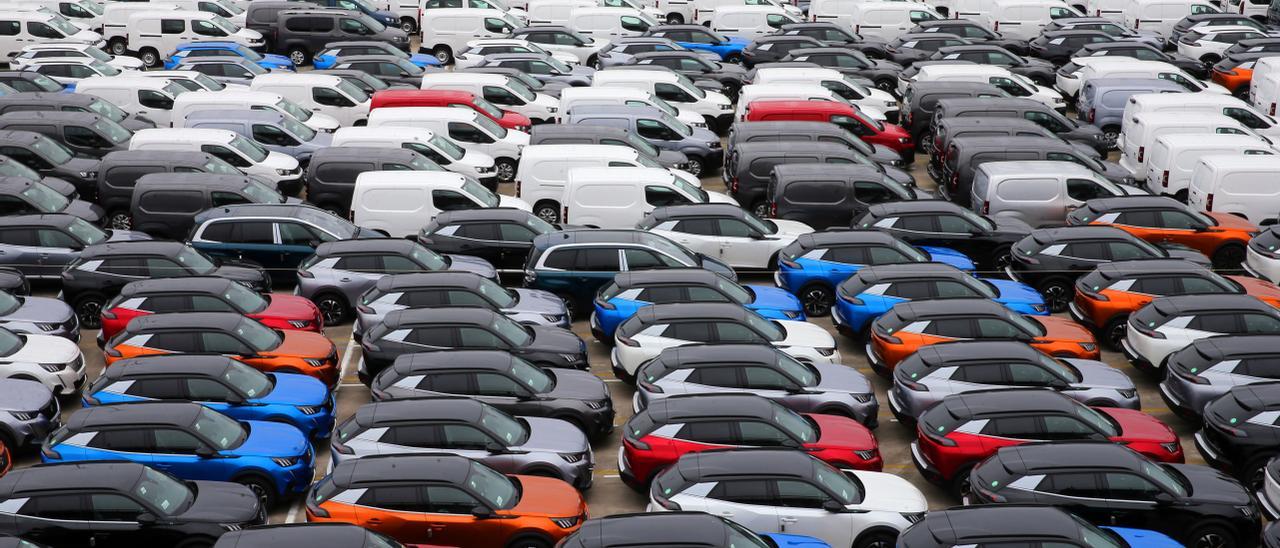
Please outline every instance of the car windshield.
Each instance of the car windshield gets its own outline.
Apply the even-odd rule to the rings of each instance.
[[[46,23],[50,26],[61,32],[65,37],[69,37],[75,35],[80,32],[80,29],[63,17],[59,15],[55,15],[47,20]]]
[[[656,158],[660,155],[660,151],[651,144],[638,136],[632,132],[628,132],[626,139],[628,144],[632,147],[650,157]]]
[[[445,269],[448,265],[447,261],[439,254],[422,246],[418,245],[411,250],[410,255],[411,259],[422,266],[427,270],[432,271]]]
[[[316,132],[307,126],[288,116],[281,117],[280,123],[285,130],[299,139],[304,142],[310,142],[315,138]]]
[[[115,76],[121,73],[119,69],[96,60],[92,60],[87,64],[98,73],[105,76]]]
[[[851,76],[846,75],[843,79],[843,83],[847,85],[863,97],[867,97],[871,95],[871,89],[857,81]]]
[[[421,154],[419,154],[410,160],[409,165],[414,171],[447,171],[442,167]]]
[[[23,73],[25,77],[17,80],[26,80],[42,89],[38,91],[55,92],[60,92],[64,89],[63,86],[51,78],[39,73],[27,71]]]
[[[1040,354],[1037,358],[1043,367],[1049,370],[1056,376],[1072,383],[1079,383],[1082,379],[1080,373],[1072,366],[1068,363],[1056,358]]]
[[[93,245],[104,241],[109,237],[106,232],[82,219],[77,217],[73,217],[66,227],[67,232],[71,233],[72,235],[86,245]]]
[[[206,439],[218,450],[225,450],[234,448],[239,446],[247,436],[244,426],[237,421],[215,411],[206,408],[200,410],[191,427],[198,435]]]
[[[814,464],[815,468],[814,479],[820,484],[826,487],[828,491],[834,494],[842,505],[848,505],[860,502],[862,498],[861,488],[845,474],[830,465],[815,459]]]
[[[918,249],[902,242],[896,240],[890,243],[890,246],[902,254],[910,258],[916,262],[930,262],[930,257]]]
[[[225,86],[219,82],[202,73],[197,73],[191,77],[191,81],[203,89],[191,89],[188,87],[188,91],[199,91],[203,90],[218,91],[225,89]],[[174,80],[175,84],[184,80]]]
[[[1147,477],[1169,492],[1173,493],[1179,497],[1185,497],[1189,494],[1183,481],[1171,469],[1154,462],[1147,461],[1142,463],[1143,471]]]
[[[1070,516],[1077,524],[1080,529],[1080,538],[1087,547],[1092,548],[1129,548],[1128,543],[1117,542],[1116,538],[1106,530],[1101,529],[1087,522],[1075,515]]]
[[[481,112],[492,118],[500,119],[504,116],[504,112],[500,109],[482,97],[477,96],[473,98],[472,103],[475,108]]]
[[[661,117],[664,123],[675,130],[682,136],[691,136],[693,132],[692,128],[688,125],[672,116],[666,114],[662,114]]]
[[[268,300],[257,292],[251,290],[239,283],[229,283],[226,289],[223,293],[223,299],[233,305],[242,313],[248,314],[259,313],[266,309],[269,304]]]
[[[673,174],[671,177],[671,183],[683,193],[693,198],[700,203],[707,203],[709,200],[709,196],[706,191],[689,183],[682,178]]]
[[[361,89],[348,81],[344,79],[340,79],[336,87],[339,90],[355,102],[359,104],[370,100],[370,97]]]
[[[87,0],[76,0],[73,4],[80,7],[89,12],[95,15],[104,15],[104,9],[95,2]]]
[[[764,318],[753,311],[745,310],[745,314],[746,322],[756,331],[771,341],[780,341],[786,338],[786,332],[780,325],[773,321]]]
[[[171,97],[175,98],[184,93],[191,91],[182,86],[172,82],[171,82],[160,88]]]
[[[524,222],[527,227],[531,229],[534,233],[539,235],[551,233],[557,230],[553,225],[538,217],[532,215],[528,215]]]
[[[380,34],[386,31],[387,27],[367,15],[361,14],[357,19],[376,34]],[[374,11],[371,8],[370,11]]]
[[[793,439],[806,443],[815,442],[818,438],[818,434],[814,425],[801,415],[776,403],[770,402],[773,412],[773,420],[776,425],[791,435]]]
[[[47,160],[54,165],[61,165],[66,163],[72,159],[73,155],[69,150],[62,145],[40,134],[32,143],[31,147],[37,154]]]
[[[305,122],[311,118],[312,114],[295,103],[287,99],[283,99],[275,104],[276,106],[299,121]]]
[[[803,363],[784,353],[779,352],[777,365],[783,372],[798,382],[801,386],[808,387],[816,385],[819,381],[818,374],[812,366]]]
[[[107,101],[95,98],[89,102],[88,111],[110,119],[115,122],[123,121],[128,116],[125,112],[114,104]]]
[[[82,50],[76,50],[82,52],[93,59],[100,62],[107,63],[111,61],[113,58],[102,50],[94,47],[87,47]]]
[[[1120,430],[1112,420],[1098,411],[1082,404],[1075,406],[1076,415],[1097,430],[1109,436],[1116,436],[1120,434]]]
[[[1047,333],[1043,325],[1036,321],[1014,312],[1006,310],[1004,317],[1018,327],[1022,332],[1036,336],[1042,336]]]
[[[513,78],[509,78],[506,83],[507,85],[507,89],[527,102],[535,100],[536,96],[535,92],[529,87],[522,82]]]
[[[723,293],[739,304],[745,305],[753,301],[753,295],[751,291],[734,282],[717,275],[716,284],[717,288]]]
[[[32,184],[20,194],[29,202],[41,211],[48,213],[61,211],[69,205],[69,202],[65,196],[40,183],[37,182]]]
[[[473,121],[482,128],[487,133],[500,139],[507,136],[507,130],[489,118],[478,113],[477,113]]]
[[[247,157],[255,163],[260,163],[266,159],[268,155],[268,151],[259,145],[249,141],[239,136],[235,136],[231,140],[229,144],[243,155]]]
[[[1126,241],[1144,250],[1151,256],[1156,257],[1169,256],[1168,252],[1142,239],[1136,238],[1130,238],[1124,241]]]
[[[5,291],[0,291],[0,315],[8,315],[21,306],[21,301],[17,298]]]
[[[500,202],[500,198],[475,180],[468,179],[463,184],[461,188],[463,191],[479,201],[486,207],[494,208],[498,206]]]
[[[701,262],[698,257],[686,248],[664,238],[658,237],[647,243],[657,250],[677,260],[686,266],[700,266]]]
[[[207,173],[237,175],[243,175],[243,173],[220,158],[212,157],[202,167],[203,171]]]
[[[270,392],[274,386],[271,377],[249,366],[239,362],[231,362],[223,374],[223,378],[227,384],[234,387],[249,398],[258,398],[264,396]]]
[[[249,182],[246,186],[242,188],[242,193],[249,197],[255,203],[274,203],[278,204],[285,203],[286,199],[281,193],[260,182],[254,180]]]
[[[216,269],[216,265],[209,257],[198,251],[190,247],[184,247],[176,256],[177,261],[197,275],[205,275],[212,274]]]
[[[651,94],[649,97],[650,102],[658,109],[667,115],[674,117],[678,115],[678,110],[672,105],[661,98]]]
[[[510,308],[516,304],[517,300],[512,291],[487,278],[481,278],[478,287],[478,291],[500,308]]]
[[[25,178],[33,181],[37,181],[41,180],[41,176],[36,172],[30,168],[14,160],[5,160],[0,162],[0,175],[7,176],[13,176]]]
[[[299,209],[295,215],[300,219],[312,225],[322,231],[334,236],[338,239],[352,239],[359,232],[360,228],[345,219],[320,210],[309,208]]]
[[[273,330],[254,320],[245,318],[236,326],[235,330],[240,339],[244,340],[256,351],[267,351],[278,347],[282,341],[282,337],[277,331]]]
[[[0,328],[0,356],[9,356],[16,352],[24,346],[25,342],[25,338],[6,329]]]
[[[365,548],[403,548],[403,545],[398,542],[371,531],[366,531],[365,540],[363,546]]]
[[[522,359],[517,357],[512,357],[512,363],[511,374],[515,377],[534,393],[545,393],[550,391],[554,385],[554,380],[550,375],[539,368]]]
[[[665,169],[663,166],[652,158],[644,154],[637,154],[636,161],[641,164],[641,166],[649,168],[658,168]]]
[[[465,150],[450,139],[435,133],[429,140],[433,148],[440,152],[452,160],[460,160],[465,154]]]
[[[217,27],[228,35],[235,35],[239,30],[236,25],[218,15],[213,15],[210,19],[213,25]]]
[[[186,508],[194,499],[194,494],[186,484],[168,475],[145,466],[138,482],[132,489],[134,494],[147,502],[152,509],[158,510],[166,516],[176,515]]]
[[[528,440],[529,430],[522,421],[489,405],[484,405],[479,422],[482,427],[502,441],[508,446],[519,445]]]
[[[496,509],[504,509],[514,507],[517,501],[519,491],[511,479],[478,462],[472,462],[470,473],[466,479],[466,484],[473,493],[481,497],[492,507]]]
[[[96,121],[91,127],[100,135],[104,137],[113,143],[118,144],[128,141],[132,136],[131,132],[112,120],[103,117]]]
[[[532,342],[533,337],[528,328],[512,320],[505,316],[495,316],[493,327],[501,336],[509,341],[515,346],[525,346]]]

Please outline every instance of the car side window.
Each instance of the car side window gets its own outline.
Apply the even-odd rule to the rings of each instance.
[[[1099,437],[1097,432],[1082,421],[1068,416],[1051,415],[1043,417],[1044,433],[1040,438],[1052,440],[1066,440],[1087,439]]]
[[[526,393],[515,381],[505,376],[493,373],[475,373],[476,390],[476,394],[486,396],[509,397],[516,397]]]
[[[442,374],[426,375],[423,380],[417,387],[421,389],[450,394],[472,394],[476,393],[471,383],[472,374],[468,373],[444,373]]]
[[[990,420],[986,426],[981,430],[981,434],[1018,439],[1039,439],[1042,434],[1035,417],[1004,417]]]
[[[793,387],[794,383],[777,371],[772,369],[756,366],[750,366],[742,368],[744,376],[746,387],[761,390],[785,390]]]
[[[914,282],[896,282],[892,284],[882,293],[887,296],[895,296],[904,299],[926,299],[932,297],[931,286],[931,282],[925,281],[918,281]]]
[[[996,338],[1005,339],[1016,338],[1023,335],[1023,332],[1005,320],[994,318],[977,318],[977,327],[981,337],[986,338]]]
[[[94,493],[89,495],[91,515],[90,519],[96,521],[125,522],[137,522],[137,517],[146,511],[138,503],[122,495],[106,493]]]
[[[433,485],[426,487],[427,500],[426,511],[432,513],[469,515],[480,503],[468,493],[454,487]]]
[[[1280,321],[1273,317],[1266,315],[1254,313],[1242,314],[1244,332],[1250,334],[1268,334],[1280,332]]]
[[[98,432],[87,446],[111,451],[130,452],[149,452],[152,446],[150,442],[151,433],[143,430],[115,430]]]
[[[636,270],[652,268],[660,268],[665,264],[658,256],[648,250],[638,249],[625,249],[624,252],[627,263],[628,270]]]
[[[232,394],[228,388],[220,383],[209,379],[197,378],[185,380],[188,398],[193,401],[225,402]]]
[[[1188,329],[1198,330],[1215,333],[1235,333],[1239,331],[1238,315],[1234,314],[1203,314],[1195,317],[1186,325]]]
[[[711,219],[685,219],[677,222],[673,228],[674,231],[691,234],[706,235],[715,235],[715,221]]]
[[[824,260],[832,261],[847,264],[869,264],[866,247],[838,247],[829,249],[823,257]]]
[[[778,428],[765,422],[750,420],[738,421],[739,439],[740,444],[758,446],[779,446],[792,439]]]
[[[587,248],[579,251],[578,256],[578,270],[586,271],[605,272],[615,272],[620,270],[620,268],[617,250],[612,248]]]
[[[451,190],[441,190],[437,189],[432,191],[432,199],[436,208],[441,211],[448,211],[470,209],[474,209],[479,206],[469,198],[458,192]]]
[[[1106,260],[1106,246],[1100,242],[1076,242],[1068,244],[1062,253],[1064,256],[1097,261]]]
[[[116,258],[106,260],[99,266],[98,271],[104,273],[124,276],[139,277],[147,276],[140,258]]]
[[[1149,501],[1162,491],[1147,479],[1132,473],[1118,472],[1107,472],[1102,474],[1102,478],[1108,498],[1112,499]]]
[[[552,268],[560,270],[574,270],[578,254],[578,249],[559,249],[551,252],[543,261],[544,268]]]
[[[707,287],[690,287],[687,289],[688,295],[687,300],[691,302],[730,302],[730,299],[718,291]],[[679,302],[677,301],[667,301],[670,302]]]
[[[200,334],[203,351],[207,353],[230,354],[237,354],[250,351],[243,343],[234,337],[225,333],[215,332],[204,332]]]
[[[682,289],[674,287],[653,287],[642,289],[637,298],[637,300],[658,304],[677,303],[685,300],[684,292]]]
[[[396,255],[385,255],[381,257],[383,272],[394,274],[396,273],[415,272],[421,271],[422,267],[407,257]]]
[[[355,272],[372,273],[381,273],[381,262],[378,257],[370,255],[353,255],[339,258],[334,268],[340,270],[346,270]]]
[[[1087,201],[1096,198],[1112,196],[1112,193],[1095,181],[1084,179],[1067,179],[1067,193],[1070,198],[1079,201]]]
[[[712,386],[732,388],[737,388],[742,386],[742,382],[739,380],[737,367],[700,367],[694,369],[685,380],[691,383]]]
[[[800,508],[821,508],[825,502],[832,499],[823,491],[815,486],[805,482],[790,480],[776,480],[775,485],[778,505],[783,507]]]
[[[50,229],[39,229],[37,232],[39,246],[44,247],[70,248],[77,249],[83,246],[69,235],[58,230]]]
[[[1167,210],[1159,212],[1160,226],[1170,229],[1181,230],[1192,230],[1202,225],[1189,215],[1180,211],[1171,211]]]
[[[773,506],[775,501],[769,492],[768,482],[755,480],[738,480],[736,481],[721,481],[708,493],[707,497],[732,503],[754,505]]]
[[[670,324],[663,332],[663,336],[680,340],[706,343],[712,341],[711,325],[706,322],[683,322]]]
[[[473,426],[468,425],[446,424],[441,426],[444,439],[444,446],[448,448],[467,450],[483,449],[495,441],[491,437]]]
[[[504,241],[525,242],[532,242],[536,235],[534,232],[523,226],[511,223],[503,223],[498,225],[498,229],[500,234],[500,239]]]
[[[690,203],[689,199],[674,189],[669,187],[653,185],[649,185],[645,187],[645,197],[646,203],[655,207],[660,207],[672,205],[677,205]]]
[[[180,430],[168,428],[158,428],[153,431],[155,442],[154,452],[172,454],[193,454],[204,445],[198,439],[189,433]]]
[[[379,442],[409,447],[426,448],[437,448],[442,446],[442,437],[439,426],[433,425],[401,425],[391,427],[379,438]]]
[[[420,345],[436,347],[451,347],[455,346],[454,337],[454,329],[449,327],[426,327],[413,329],[409,335],[404,339],[407,342]]]
[[[923,333],[933,335],[951,338],[973,338],[975,335],[975,329],[971,320],[967,319],[939,319],[930,321]]]
[[[386,486],[369,489],[357,500],[356,504],[393,511],[410,512],[422,512],[423,506],[422,488],[412,486]]]
[[[141,379],[131,381],[131,384],[125,392],[127,394],[157,399],[186,399],[186,394],[182,388],[182,381],[175,379]],[[102,436],[107,433],[98,435]]]
[[[952,375],[951,379],[961,381],[980,384],[1005,384],[1006,380],[1004,375],[1005,371],[1004,366],[997,364],[971,364],[957,368],[956,372]]]
[[[24,228],[17,228],[0,230],[0,243],[19,246],[34,246],[38,245],[38,241],[35,230]],[[4,203],[0,201],[0,214],[11,213],[8,211],[4,211]]]
[[[716,330],[718,342],[725,343],[760,343],[765,342],[759,334],[742,324],[722,321],[714,324]]]
[[[894,226],[902,230],[922,232],[932,232],[937,231],[933,218],[926,216],[906,216],[899,219]]]
[[[22,507],[18,513],[22,515],[57,520],[84,520],[88,518],[82,495],[77,494],[73,495],[48,495],[32,497]]]
[[[711,444],[732,444],[737,442],[732,423],[723,421],[689,422],[676,433],[675,438],[696,442]]]
[[[483,350],[507,348],[510,345],[489,331],[474,327],[462,327],[458,329],[459,339],[458,348],[464,348],[483,349]]]
[[[1086,498],[1097,498],[1104,495],[1099,490],[1096,474],[1088,473],[1063,473],[1049,475],[1046,482],[1042,482],[1039,490],[1058,494],[1066,496]]]

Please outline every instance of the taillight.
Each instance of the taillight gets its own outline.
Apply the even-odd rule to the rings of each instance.
[[[1163,170],[1161,177],[1161,181],[1162,187],[1168,188],[1169,184],[1169,170]]]
[[[1269,115],[1274,116],[1276,115],[1276,103],[1271,103],[1269,109]]]
[[[564,206],[562,212],[561,222],[563,222],[567,223],[569,218],[569,208],[566,206]]]
[[[1177,368],[1171,368],[1171,370],[1181,378],[1194,384],[1204,385],[1209,384],[1208,380],[1194,373]]]
[[[667,510],[674,511],[681,511],[682,509],[680,505],[656,493],[653,496],[654,501]]]
[[[737,176],[733,176],[730,180],[730,192],[737,193],[739,189],[739,180]]]
[[[770,217],[775,218],[777,217],[777,205],[776,201],[770,201],[769,214]]]
[[[993,30],[996,32],[1000,31],[999,30],[999,20],[995,21]]]
[[[905,379],[897,379],[897,383],[898,382],[907,388],[914,391],[926,392],[929,391],[928,387],[914,381]]]
[[[651,449],[651,448],[647,443],[643,442],[638,439],[629,437],[624,437],[623,440],[624,445],[629,445],[635,450],[643,451],[647,451]]]
[[[990,214],[990,201],[984,200],[982,205],[981,212],[984,216]]]
[[[1138,150],[1137,157],[1137,162],[1143,162],[1144,160],[1145,152],[1145,148],[1144,146],[1140,146]]]
[[[855,25],[854,30],[855,30],[855,34],[860,34],[860,23],[859,25]]]
[[[113,347],[106,347],[103,352],[107,355],[114,358],[122,357],[121,353]]]
[[[1209,193],[1206,197],[1205,211],[1212,211],[1213,209],[1214,193]]]
[[[948,438],[944,435],[934,431],[922,424],[919,429],[920,433],[931,441],[939,445],[947,447],[954,447],[958,445],[955,441]]]
[[[1164,334],[1159,332],[1152,328],[1135,323],[1131,321],[1128,326],[1141,334],[1150,338],[1160,339],[1164,339],[1166,338]]]
[[[307,510],[311,515],[318,517],[327,518],[331,515],[319,505],[319,503],[314,500],[315,496],[305,496],[306,501],[305,505]]]
[[[371,314],[375,313],[375,310],[363,304],[361,304],[356,307],[360,313]]]
[[[800,269],[802,267],[797,263],[788,259],[783,259],[779,258],[779,263],[784,265],[790,268],[796,269]]]
[[[959,173],[953,173],[951,180],[949,182],[949,186],[953,189],[958,189],[958,185]]]
[[[56,451],[53,450],[47,442],[41,446],[41,453],[45,458],[52,459],[61,459],[61,455]]]
[[[1102,10],[1099,9],[1095,10],[1095,17],[1101,17],[1101,11]]]
[[[645,378],[637,376],[637,385],[649,392],[654,393],[663,393],[664,391],[661,387],[652,383]]]
[[[522,182],[519,178],[515,182],[515,193],[516,197],[522,197]]]
[[[856,296],[841,291],[840,296],[841,300],[856,306],[864,305],[864,302]]]
[[[1007,502],[1007,498],[992,491],[982,486],[974,485],[973,488],[978,494],[993,502],[1000,503]]]
[[[340,442],[337,435],[332,437],[331,444],[331,448],[335,451],[342,454],[346,455],[350,455],[354,454],[354,451]]]

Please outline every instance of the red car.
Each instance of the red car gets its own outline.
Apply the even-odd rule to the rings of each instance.
[[[1168,425],[1145,413],[1126,409],[1089,407],[1059,393],[1040,389],[971,391],[946,397],[923,413],[917,422],[917,440],[912,443],[911,452],[914,463],[923,475],[932,482],[949,486],[958,493],[967,493],[968,471],[1003,447],[1043,441],[1082,440],[1109,441],[1122,444],[1159,462],[1184,463],[1184,454],[1177,435]]]
[[[747,121],[819,121],[833,123],[849,131],[868,144],[885,146],[901,154],[908,164],[912,161],[914,153],[913,143],[906,129],[897,125],[874,120],[849,103],[819,100],[761,100],[748,103],[743,117]]]
[[[311,331],[321,333],[324,326],[320,310],[308,298],[291,295],[262,295],[232,280],[212,277],[189,277],[185,278],[160,278],[133,282],[123,287],[119,295],[104,306],[101,315],[101,330],[98,336],[99,345],[117,334],[134,318],[151,314],[181,312],[237,312],[274,329]]]
[[[528,132],[533,122],[527,117],[511,111],[503,110],[482,97],[478,97],[472,93],[464,91],[426,90],[386,90],[374,92],[369,109],[401,107],[458,107],[469,108],[483,114],[506,129]]]
[[[836,415],[798,414],[768,399],[752,394],[698,394],[694,395],[676,395],[651,401],[647,408],[633,416],[624,427],[623,446],[618,465],[623,482],[637,489],[645,489],[656,474],[687,453],[719,449],[747,447],[791,447],[799,449],[838,468],[879,471],[884,467],[876,439],[866,427],[851,418]]]

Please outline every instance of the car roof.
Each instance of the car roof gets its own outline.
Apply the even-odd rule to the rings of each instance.
[[[1109,442],[1081,442],[1060,441],[1052,443],[1032,443],[1002,448],[996,454],[995,458],[1008,472],[1025,474],[1048,469],[1079,468],[1137,469],[1146,459],[1122,445]]]
[[[1079,225],[1075,226],[1035,229],[1030,235],[1036,242],[1045,243],[1097,239],[1129,239],[1133,237],[1128,233],[1116,227],[1105,225]]]
[[[61,122],[76,122],[86,124],[90,124],[106,118],[98,114],[89,112],[49,110],[27,110],[25,111],[13,111],[0,115],[0,122],[21,120],[26,121],[34,119]]]
[[[1086,207],[1098,212],[1134,208],[1162,208],[1167,209],[1171,207],[1182,208],[1182,204],[1169,197],[1159,196],[1138,196],[1131,196],[1101,198],[1090,200],[1086,203]]]
[[[243,315],[233,312],[181,312],[177,313],[153,314],[136,317],[130,320],[126,329],[131,332],[170,328],[179,329],[221,330],[225,331],[234,329],[241,322],[247,319]]]
[[[896,215],[916,213],[931,214],[935,213],[972,212],[954,203],[937,200],[915,200],[911,201],[898,201],[881,203],[871,206],[868,210],[873,216],[879,218]]]
[[[621,288],[667,284],[680,284],[711,285],[724,280],[719,274],[702,268],[669,268],[661,269],[621,272],[617,273],[614,278],[614,282]]]
[[[725,525],[720,518],[701,512],[656,512],[651,513],[621,514],[586,520],[576,535],[583,545],[593,548],[606,548],[630,546],[723,546],[725,539]]]
[[[1256,354],[1280,354],[1280,335],[1228,335],[1199,339],[1191,344],[1198,349],[1211,348],[1223,357]]]
[[[1055,392],[1037,388],[1029,389],[1003,389],[971,391],[948,396],[937,407],[946,409],[953,416],[971,418],[995,414],[1016,413],[1020,414],[1054,412],[1071,412],[1077,405],[1074,400]]]
[[[331,475],[336,483],[343,486],[366,481],[373,482],[425,481],[439,481],[451,483],[460,483],[469,475],[471,468],[471,460],[461,456],[432,454],[428,455],[402,455],[378,455],[355,459],[346,460],[336,466]]]
[[[261,203],[239,203],[220,206],[206,210],[196,215],[196,219],[201,222],[210,219],[220,219],[240,217],[295,217],[303,210],[310,210],[316,213],[322,213],[319,209],[305,203],[287,203],[283,204]]]
[[[0,227],[7,226],[16,226],[31,225],[64,227],[75,221],[78,217],[70,214],[54,213],[48,214],[38,214],[10,215],[0,216]]]
[[[1000,97],[996,98],[986,97],[951,97],[938,100],[937,108],[948,108],[948,110],[956,108],[969,108],[992,109],[1002,107],[1020,107],[1041,110],[1043,103],[1030,99],[1015,97]]]
[[[992,340],[971,340],[940,343],[926,346],[917,351],[917,355],[926,363],[934,367],[955,362],[974,361],[1026,360],[1037,361],[1042,354],[1033,348],[1021,342]]]
[[[519,209],[506,207],[498,208],[482,208],[458,210],[443,212],[435,217],[435,222],[439,225],[445,225],[453,222],[509,220],[524,223],[532,214]]]
[[[745,217],[745,212],[738,206],[730,204],[707,203],[693,204],[658,207],[649,214],[658,219],[675,219],[702,216],[716,216]]]
[[[148,241],[129,241],[102,243],[88,246],[81,252],[81,259],[86,260],[125,254],[152,254],[171,255],[188,248],[187,244],[180,242],[157,240]]]
[[[983,539],[1024,541],[1028,539],[1075,537],[1080,527],[1067,512],[1051,506],[1028,506],[1000,504],[957,507],[941,511],[931,511],[924,522],[932,536],[941,546],[960,545]],[[1051,535],[1054,530],[1061,531],[1060,535]]]
[[[156,278],[136,281],[125,285],[119,293],[123,297],[173,292],[186,293],[220,293],[237,282],[224,278],[209,276],[198,276],[196,277],[178,277]]]
[[[222,534],[217,541],[226,548],[239,548],[277,546],[349,546],[356,547],[363,546],[370,532],[364,528],[353,524],[343,523],[287,523],[258,526]]]
[[[135,189],[144,183],[151,184],[157,184],[168,187],[197,187],[201,186],[223,188],[240,188],[252,182],[262,182],[258,179],[247,175],[240,175],[198,172],[178,173],[164,172],[155,172],[145,174],[138,178],[135,184]]]
[[[675,466],[683,478],[695,483],[701,480],[712,480],[717,477],[730,476],[752,476],[806,478],[811,477],[814,469],[814,458],[801,451],[788,448],[736,448],[727,450],[715,450],[686,453],[676,462]]]
[[[123,490],[132,488],[147,467],[139,463],[120,461],[109,462],[85,462],[50,465],[39,465],[26,468],[13,470],[0,479],[0,497],[9,498],[33,492],[61,490],[72,490],[83,491],[99,489]]]
[[[663,349],[658,360],[668,369],[676,369],[689,368],[707,364],[717,365],[766,364],[774,364],[778,359],[777,350],[770,345],[754,344],[694,344]]]
[[[111,379],[174,375],[187,376],[221,376],[222,372],[240,362],[219,355],[185,354],[171,354],[139,357],[121,360],[118,367],[106,368],[102,375]]]
[[[385,252],[406,253],[420,245],[416,242],[397,238],[374,238],[370,239],[340,240],[323,243],[316,248],[315,255],[319,257],[352,253],[368,253]]]
[[[742,393],[718,394],[675,395],[650,403],[643,412],[648,414],[651,419],[658,423],[679,421],[684,419],[706,417],[740,417],[761,418],[773,420],[774,404],[769,400],[754,394]]]
[[[884,244],[888,245],[899,241],[893,235],[877,230],[830,230],[826,231],[803,234],[796,238],[796,242],[806,249],[831,245]]]
[[[1161,297],[1154,300],[1151,305],[1158,311],[1166,316],[1178,314],[1219,311],[1243,312],[1250,311],[1260,311],[1274,313],[1278,313],[1275,308],[1267,304],[1254,296],[1245,294],[1218,294],[1198,294]]]
[[[114,405],[95,406],[79,409],[70,416],[66,423],[68,429],[74,431],[135,424],[157,424],[186,426],[192,424],[205,408],[199,404],[184,402],[149,401]]]
[[[280,112],[272,110],[262,110],[227,108],[198,109],[187,114],[187,120],[200,119],[207,119],[227,121],[265,121],[278,122],[284,119],[285,115]]]
[[[792,163],[779,164],[774,167],[774,173],[777,177],[780,184],[793,183],[797,177],[802,181],[811,181],[811,175],[821,175],[849,179],[864,179],[883,180],[885,177],[878,166],[855,164]]]
[[[646,324],[691,318],[698,319],[743,319],[747,317],[748,313],[747,309],[735,303],[723,303],[709,302],[707,303],[678,303],[660,304],[642,307],[634,315],[642,322]]]
[[[482,308],[424,308],[399,310],[388,313],[384,318],[383,323],[388,326],[395,326],[425,324],[450,324],[491,325],[494,318],[498,313]]]
[[[468,369],[507,370],[515,359],[512,355],[504,351],[492,350],[458,350],[447,352],[436,352],[414,353],[401,355],[396,358],[392,366],[399,373],[406,374],[425,369],[439,370]]]
[[[483,277],[473,272],[442,270],[441,271],[421,272],[398,274],[382,277],[374,284],[377,289],[385,292],[424,287],[433,288],[456,287],[475,288],[479,286]]]
[[[859,280],[865,283],[884,283],[893,281],[948,278],[952,279],[968,277],[966,273],[948,264],[933,262],[923,263],[890,264],[867,266],[858,270],[854,275]]]
[[[1096,268],[1097,272],[1110,279],[1121,278],[1144,274],[1168,274],[1191,273],[1200,274],[1209,272],[1208,268],[1186,260],[1178,259],[1153,259],[1146,260],[1115,261],[1101,264]]]
[[[470,423],[478,422],[486,405],[478,400],[467,397],[455,397],[441,396],[392,400],[368,403],[359,407],[355,413],[356,420],[363,425],[382,425],[398,422],[432,420],[443,420],[464,421]]]
[[[562,230],[537,236],[534,240],[533,244],[535,248],[547,248],[555,245],[570,244],[603,243],[623,243],[646,244],[662,237],[641,230],[623,229],[592,229],[590,230]]]
[[[954,299],[919,300],[905,302],[895,305],[893,309],[902,317],[926,318],[930,317],[958,315],[964,316],[979,315],[998,315],[1003,316],[1010,312],[1000,304],[988,299],[972,298],[956,298]]]

